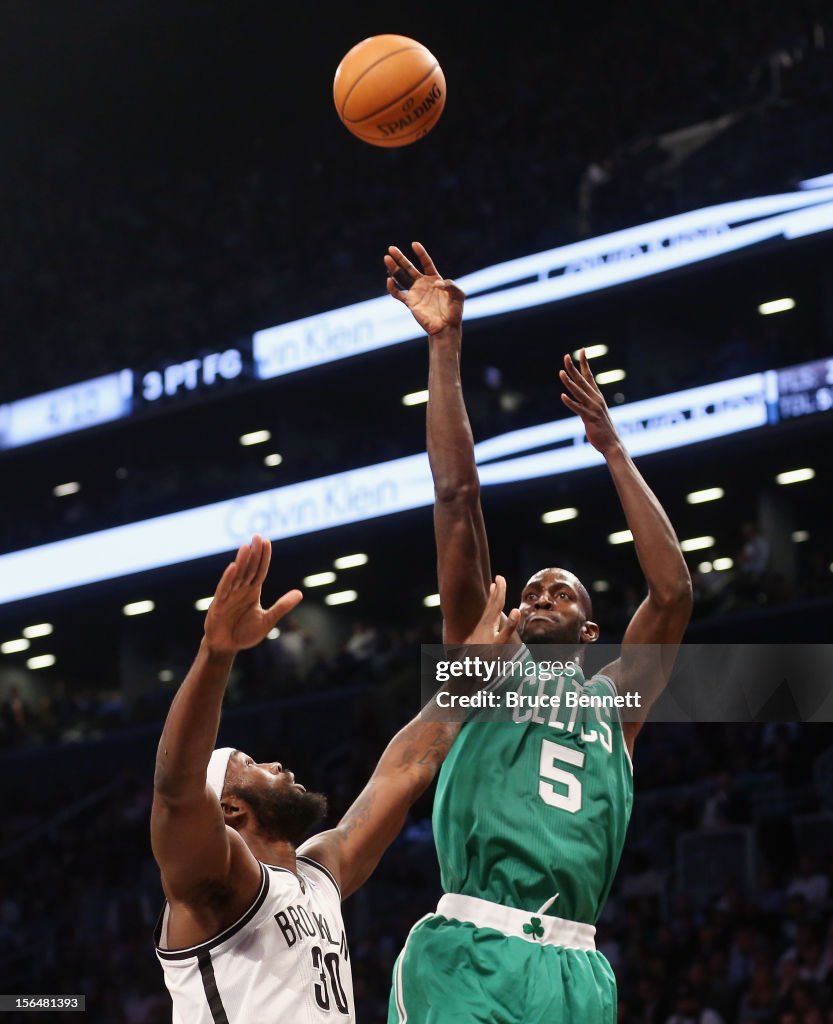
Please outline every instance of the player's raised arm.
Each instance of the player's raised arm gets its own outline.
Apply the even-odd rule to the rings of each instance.
[[[235,653],[258,644],[281,617],[297,605],[302,596],[299,590],[287,592],[268,610],[260,606],[261,587],[268,571],[271,553],[270,542],[255,535],[251,544],[244,544],[220,580],[205,621],[205,632],[197,657],[174,698],[165,723],[157,752],[151,820],[152,849],[162,874],[162,883],[169,901],[187,903],[209,884],[230,880],[233,854],[237,861],[232,886],[256,890],[260,880],[260,868],[238,835],[226,826],[218,797],[206,782],[207,767],[216,742],[222,703]]]
[[[444,637],[448,643],[458,643],[470,633],[482,612],[491,579],[489,552],[480,499],[480,486],[475,462],[473,437],[463,397],[460,370],[464,293],[450,280],[442,278],[424,247],[415,241],[412,247],[421,265],[422,272],[397,248],[391,246],[384,262],[390,275],[387,285],[389,293],[408,307],[429,339],[429,399],[427,411],[427,449],[435,488],[434,521],[438,559],[438,582],[444,621]]]
[[[673,662],[673,648],[682,638],[690,618],[692,606],[692,588],[690,576],[677,536],[662,506],[632,461],[611,419],[607,405],[598,387],[582,349],[578,367],[567,354],[559,377],[566,390],[561,396],[564,404],[582,418],[589,442],[604,456],[618,494],[648,588],[648,595],[636,611],[624,635],[623,645],[668,645],[670,657],[639,657],[632,659],[633,665],[651,670],[629,672],[624,680],[620,677],[624,665],[615,663],[606,670],[607,674],[620,675],[617,681],[624,690],[640,692],[644,716],[667,682]],[[645,717],[641,721],[624,723],[624,730],[630,746]]]
[[[410,808],[431,783],[448,753],[463,723],[432,720],[430,716],[419,714],[391,740],[366,786],[335,828],[312,838],[300,848],[299,852],[324,864],[339,879],[343,899],[362,885],[375,868],[385,850],[401,831]],[[498,575],[492,584],[479,621],[464,642],[475,645],[513,643],[519,612],[514,608],[505,619],[503,614],[506,586],[504,578]]]

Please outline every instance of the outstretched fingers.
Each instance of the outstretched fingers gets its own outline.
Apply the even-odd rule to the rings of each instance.
[[[262,586],[268,572],[271,559],[271,543],[269,539],[263,538],[262,543],[259,562],[257,566],[253,584],[259,588]]]
[[[387,257],[385,262],[389,270],[388,259],[389,258],[395,262],[397,270],[404,270],[414,281],[422,275],[417,268],[404,254],[397,246],[389,246],[388,251],[389,257]]]
[[[268,609],[264,613],[270,627],[272,627],[299,604],[303,598],[302,592],[297,589],[292,589],[284,594]]]
[[[386,287],[389,294],[402,303],[407,305],[406,295],[406,291],[400,288],[400,287],[393,275],[392,275],[387,278]]]
[[[251,586],[254,582],[256,578],[262,555],[263,547],[263,539],[258,535],[254,535],[251,542],[247,559],[241,582],[243,586]]]
[[[519,609],[515,608],[508,613],[509,614],[498,632],[495,642],[501,644],[508,644],[513,640],[520,615]]]
[[[562,402],[571,412],[581,416],[584,411],[584,407],[567,394],[563,393],[560,395]]]
[[[426,249],[420,242],[414,241],[412,244],[412,248],[419,260],[423,269],[423,273],[430,276],[441,277],[434,263]]]
[[[579,352],[579,357],[581,373],[583,377],[592,388],[597,391],[598,389],[594,376],[589,366],[585,348],[581,348]]]
[[[215,590],[214,598],[217,600],[222,600],[228,597],[232,592],[236,578],[238,569],[236,562],[232,562],[226,568]]]
[[[494,581],[490,585],[488,598],[481,619],[481,623],[492,627],[493,631],[497,632],[506,596],[506,582],[504,576],[496,575]]]
[[[593,388],[590,380],[589,382],[574,362],[570,354],[565,354],[564,359],[564,370],[561,371],[562,380],[566,378],[571,382],[579,389],[588,392]]]
[[[232,589],[237,590],[246,584],[246,575],[250,559],[252,555],[252,546],[248,543],[243,543],[238,550],[234,563],[235,570]]]
[[[506,581],[504,577],[497,574],[494,581],[490,586],[489,593],[480,622],[481,627],[486,629],[491,642],[505,644],[512,639],[519,616],[519,610],[513,609],[503,621],[503,611],[506,595]]]

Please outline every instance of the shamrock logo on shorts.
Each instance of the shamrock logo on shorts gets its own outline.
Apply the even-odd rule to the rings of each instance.
[[[539,917],[532,917],[530,923],[522,925],[524,934],[529,935],[536,939],[542,938],[544,934],[544,930]]]

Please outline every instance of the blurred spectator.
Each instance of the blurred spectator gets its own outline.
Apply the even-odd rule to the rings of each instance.
[[[701,828],[716,828],[728,825],[745,824],[749,819],[749,810],[748,803],[743,793],[739,791],[733,778],[728,772],[723,772],[719,777],[716,790],[706,801],[701,821]]]
[[[804,897],[808,905],[812,907],[822,907],[828,899],[830,882],[828,876],[820,870],[813,855],[809,853],[803,853],[799,860],[797,873],[788,883],[786,892],[787,896],[799,895]]]
[[[690,983],[686,982],[677,987],[675,1002],[675,1010],[667,1019],[665,1024],[725,1024],[724,1019],[714,1010],[704,1005],[702,996]]]

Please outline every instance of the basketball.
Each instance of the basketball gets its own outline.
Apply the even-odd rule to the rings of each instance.
[[[437,122],[444,108],[446,95],[445,78],[437,60],[428,49],[415,40],[403,36],[387,34],[368,38],[355,45],[343,58],[336,71],[333,88],[335,106],[339,117],[349,131],[362,140],[376,146],[389,148],[406,146],[425,136]]]

